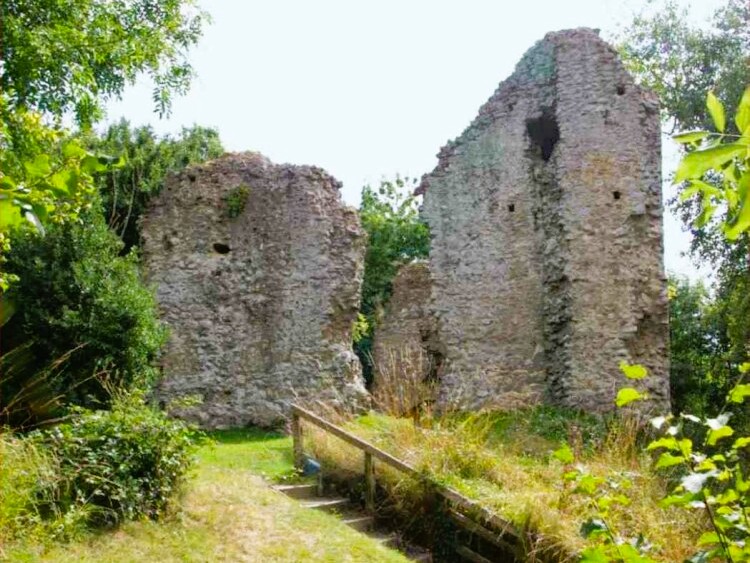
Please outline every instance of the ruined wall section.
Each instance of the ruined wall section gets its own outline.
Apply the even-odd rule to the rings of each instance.
[[[617,366],[620,360],[647,365],[651,375],[644,383],[660,406],[668,406],[668,315],[663,262],[660,123],[657,98],[636,86],[611,47],[587,30],[576,30],[556,36],[557,118],[560,125],[560,141],[557,148],[557,179],[564,188],[561,209],[567,242],[566,269],[569,280],[570,315],[573,326],[565,345],[570,363],[567,374],[556,382],[555,394],[564,404],[597,410],[607,398],[613,397],[623,381]]]
[[[440,386],[443,403],[462,397],[466,406],[514,407],[544,400],[594,410],[609,410],[622,379],[617,366],[620,360],[646,364],[653,374],[646,384],[661,405],[668,402],[667,317],[662,257],[659,122],[654,99],[636,87],[609,46],[590,29],[550,33],[525,54],[512,76],[501,85],[463,134],[440,151],[438,168],[425,177],[417,193],[425,193],[423,212],[433,234],[430,259],[433,283],[432,301],[446,355],[445,374]]]
[[[541,212],[540,203],[529,186],[532,169],[526,121],[554,103],[552,56],[545,44],[525,56],[513,78],[502,84],[464,133],[440,151],[438,167],[424,179],[419,191],[424,192],[423,214],[430,227],[432,239],[430,261],[433,283],[432,301],[446,355],[446,366],[440,389],[440,402],[472,407],[487,406],[506,408],[541,402],[545,390],[545,365],[542,311],[543,306],[542,263],[537,253],[538,243],[537,220]]]
[[[374,375],[372,390],[376,404],[392,407],[397,404],[396,410],[405,413],[422,403],[434,401],[434,384],[441,375],[443,360],[443,350],[438,340],[435,319],[430,310],[431,284],[429,268],[425,260],[401,265],[393,281],[393,288],[382,318],[376,327],[372,349],[373,353]]]
[[[180,413],[210,428],[275,423],[287,415],[289,401],[331,401],[350,408],[361,405],[366,397],[360,365],[351,348],[351,329],[358,309],[365,239],[356,212],[340,203],[339,183],[318,167],[275,165],[257,153],[230,154],[208,163],[190,168],[168,179],[162,194],[155,199],[142,224],[145,268],[149,282],[155,285],[161,314],[172,332],[161,362],[164,374],[156,394],[165,402],[187,395],[198,395],[203,403]]]

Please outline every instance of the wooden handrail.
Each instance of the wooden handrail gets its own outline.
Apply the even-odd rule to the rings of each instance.
[[[374,498],[374,478],[371,459],[373,457],[396,469],[413,476],[431,485],[437,493],[449,502],[469,513],[478,516],[485,522],[490,524],[501,534],[511,534],[521,539],[521,534],[513,523],[496,515],[484,507],[462,495],[458,491],[437,483],[430,478],[413,467],[366,441],[299,406],[292,404],[292,429],[295,466],[301,469],[303,461],[303,441],[301,425],[302,418],[325,430],[351,445],[365,452],[365,486],[373,489],[366,491],[366,497],[370,499]],[[370,456],[370,463],[366,460]]]

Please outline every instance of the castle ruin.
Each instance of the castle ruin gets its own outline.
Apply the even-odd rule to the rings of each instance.
[[[368,402],[360,365],[352,349],[352,327],[359,305],[365,240],[356,211],[341,204],[338,182],[319,167],[275,165],[257,153],[230,154],[208,163],[192,167],[168,179],[164,191],[153,201],[142,226],[145,267],[148,281],[156,286],[161,316],[171,330],[170,339],[161,360],[164,375],[156,394],[164,402],[195,395],[201,403],[178,412],[206,428],[273,424],[287,417],[291,401],[307,403],[318,400],[355,408]]]
[[[432,280],[431,305],[446,358],[440,385],[440,402],[454,401],[459,396],[466,407],[513,407],[546,401],[593,411],[611,410],[617,388],[624,386],[619,361],[647,365],[651,375],[643,383],[660,408],[668,404],[668,315],[663,264],[660,131],[657,99],[634,84],[612,48],[591,29],[576,29],[549,34],[526,53],[513,73],[484,105],[470,127],[440,151],[438,167],[424,177],[417,193],[424,194],[423,215],[433,234],[429,263]]]

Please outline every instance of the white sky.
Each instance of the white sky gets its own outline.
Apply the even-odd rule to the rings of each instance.
[[[175,100],[172,117],[160,121],[152,111],[151,86],[145,81],[126,91],[122,100],[108,104],[108,121],[125,117],[135,125],[151,123],[158,133],[172,133],[195,123],[218,128],[225,147],[231,151],[258,150],[276,162],[319,165],[345,183],[341,195],[350,205],[358,205],[362,185],[395,175],[418,177],[434,168],[439,148],[462,132],[502,80],[509,76],[521,55],[548,31],[583,26],[600,28],[605,38],[627,24],[648,0],[381,0],[365,2],[361,0],[204,0],[200,3],[214,19],[190,57],[197,74],[189,95]],[[698,277],[699,273],[681,253],[688,248],[689,238],[676,218],[665,216],[665,260],[668,271]],[[681,0],[691,7],[691,18],[698,22],[706,21],[720,0]],[[675,166],[675,153],[665,140],[665,176]]]

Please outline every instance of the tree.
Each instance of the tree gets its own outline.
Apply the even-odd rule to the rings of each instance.
[[[2,66],[0,73],[0,267],[10,247],[11,231],[33,226],[42,231],[44,225],[77,220],[92,203],[94,192],[93,175],[117,161],[89,153],[59,122],[65,115],[73,112],[79,125],[86,127],[101,117],[103,101],[117,96],[142,73],[149,74],[155,83],[154,100],[157,111],[164,113],[169,110],[172,94],[184,92],[193,73],[186,58],[187,49],[198,41],[206,15],[195,8],[192,0],[7,0],[0,5],[3,39],[0,43]],[[4,267],[0,276],[0,296],[16,280]],[[3,296],[1,326],[15,309]]]
[[[206,15],[190,0],[5,0],[0,8],[3,30],[2,53],[3,71],[0,75],[0,89],[9,101],[9,109],[13,111],[23,108],[35,110],[46,115],[59,116],[73,111],[79,124],[88,125],[101,117],[103,101],[118,96],[144,72],[155,82],[153,97],[156,109],[161,115],[169,110],[173,93],[183,93],[189,85],[193,72],[187,58],[187,50],[199,40]]]
[[[363,188],[360,215],[362,225],[368,236],[360,313],[366,319],[366,328],[359,328],[359,338],[355,344],[355,349],[363,364],[366,379],[370,382],[372,375],[372,359],[370,355],[374,330],[378,323],[378,318],[392,291],[392,282],[400,265],[417,258],[426,258],[429,253],[429,227],[419,218],[417,202],[413,196],[404,194],[405,190],[412,190],[416,181],[397,177],[392,181],[382,180],[376,191],[368,185]]]
[[[670,336],[671,359],[670,380],[672,407],[675,412],[687,412],[703,415],[720,410],[729,389],[727,380],[732,368],[726,365],[728,350],[725,317],[703,283],[692,283],[686,278],[671,278],[669,284]]]
[[[664,125],[668,131],[680,130],[689,132],[678,137],[687,153],[707,146],[709,138],[690,130],[706,130],[715,125],[726,141],[739,134],[744,117],[740,119],[733,109],[747,107],[740,102],[746,85],[750,83],[750,5],[744,0],[728,0],[717,10],[709,27],[702,28],[689,23],[686,10],[679,9],[674,1],[660,2],[650,15],[638,16],[619,39],[625,63],[641,84],[659,94]],[[712,406],[721,400],[732,379],[737,377],[737,366],[748,358],[747,346],[750,341],[750,300],[747,296],[750,277],[750,238],[738,220],[741,206],[732,205],[729,215],[721,211],[728,206],[723,193],[744,198],[745,188],[735,185],[736,191],[723,184],[726,178],[714,170],[685,183],[687,169],[683,168],[683,176],[678,178],[678,195],[669,202],[692,236],[691,253],[696,261],[710,264],[716,275],[712,303],[701,312],[710,316],[702,328],[705,337],[715,338],[716,346],[710,380],[695,373],[687,374],[679,367],[698,358],[687,358],[686,341],[678,339],[672,350],[678,361],[672,363],[672,382],[684,376],[688,378],[677,390],[675,408],[680,408],[680,397],[697,399],[700,392]],[[672,315],[672,330],[686,333],[699,329],[689,317]],[[686,287],[678,287],[681,304],[690,296]],[[706,91],[713,91],[712,103],[706,104]],[[687,157],[688,165],[702,156]],[[693,384],[700,385],[691,391],[683,385]],[[731,229],[732,239],[726,238],[727,229]],[[704,350],[699,347],[697,355],[703,357]],[[732,152],[732,147],[716,150]],[[694,369],[704,369],[700,362]]]
[[[135,253],[120,257],[122,243],[107,227],[97,205],[88,212],[81,223],[71,221],[51,225],[44,236],[32,230],[18,232],[7,258],[6,269],[25,281],[9,289],[9,296],[17,306],[17,312],[3,329],[3,353],[0,362],[0,423],[17,426],[34,423],[60,413],[60,405],[67,404],[100,407],[109,403],[112,390],[146,389],[156,376],[151,365],[166,336],[157,318],[154,296],[141,282]]]
[[[198,126],[183,129],[177,137],[166,136],[159,138],[149,126],[132,128],[128,121],[122,119],[119,123],[111,125],[103,135],[90,137],[86,144],[96,153],[120,155],[125,159],[122,166],[110,169],[98,175],[96,182],[100,192],[103,212],[111,229],[117,233],[125,244],[124,252],[139,244],[138,221],[151,197],[160,192],[167,174],[184,168],[190,164],[203,162],[221,155],[224,151],[217,130]]]
[[[687,131],[698,128],[709,128],[711,121],[705,103],[706,92],[712,90],[730,111],[735,108],[745,87],[750,81],[750,5],[744,0],[727,0],[724,6],[716,10],[712,27],[705,29],[689,24],[687,9],[680,9],[674,0],[659,3],[652,2],[656,7],[651,14],[638,16],[619,38],[620,50],[626,65],[642,85],[658,94],[661,102],[664,122],[672,132],[676,130]],[[730,132],[735,132],[729,115]]]

